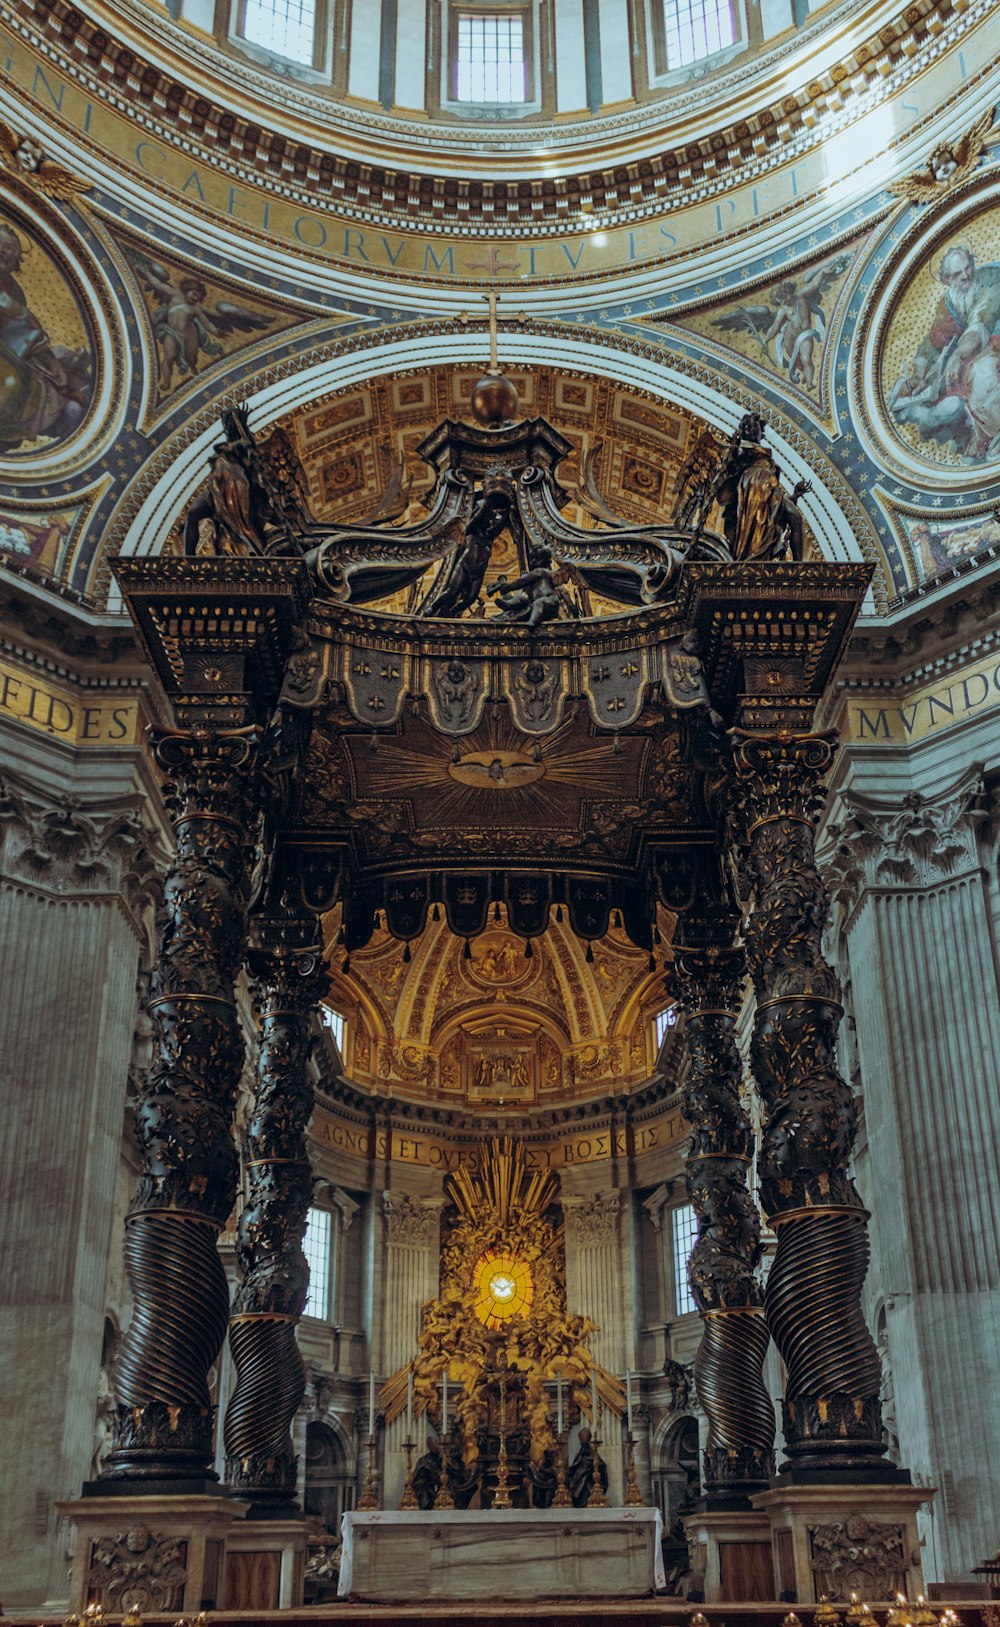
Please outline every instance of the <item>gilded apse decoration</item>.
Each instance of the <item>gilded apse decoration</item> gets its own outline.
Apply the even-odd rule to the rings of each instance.
[[[36,190],[49,197],[66,202],[78,202],[81,196],[90,190],[90,183],[76,176],[66,167],[46,156],[43,145],[34,137],[21,135],[0,119],[0,164],[14,177],[28,188]]]
[[[868,1263],[867,1215],[848,1170],[857,1118],[851,1089],[837,1069],[836,1038],[842,1014],[837,976],[821,952],[830,903],[815,862],[814,827],[822,802],[822,782],[834,759],[834,737],[827,735],[736,736],[733,756],[732,816],[739,868],[753,903],[745,929],[746,953],[757,999],[750,1061],[768,1113],[759,1164],[761,1202],[779,1241],[764,1296],[768,1326],[787,1367],[784,1419],[786,1450],[791,1460],[821,1467],[865,1467],[888,1478],[894,1471],[884,1458],[879,1399],[882,1369],[859,1300]]]
[[[588,1318],[567,1314],[563,1230],[554,1212],[559,1182],[548,1170],[529,1171],[524,1147],[507,1137],[483,1144],[474,1169],[463,1165],[446,1179],[446,1191],[458,1213],[442,1244],[439,1296],[423,1308],[418,1354],[412,1364],[416,1410],[426,1410],[436,1431],[441,1429],[440,1382],[444,1372],[450,1379],[449,1416],[453,1428],[445,1446],[452,1463],[452,1489],[460,1506],[465,1506],[489,1460],[496,1433],[496,1373],[503,1366],[510,1376],[507,1406],[513,1453],[523,1452],[524,1471],[537,1488],[551,1478],[556,1447],[544,1382],[559,1374],[566,1386],[566,1403],[590,1415],[592,1369],[602,1402],[620,1413],[625,1398],[619,1380],[595,1364],[585,1342],[596,1327]],[[405,1406],[407,1372],[404,1368],[384,1385],[380,1400],[388,1422]]]
[[[996,337],[1000,322],[1000,204],[971,206],[960,221],[932,237],[891,311],[880,346],[878,367],[883,410],[892,434],[908,452],[928,465],[978,469],[1000,460],[1000,357]]]
[[[93,326],[67,272],[35,230],[6,208],[0,210],[0,456],[30,457],[72,438],[86,420],[93,398],[98,359]]]
[[[229,1338],[237,1379],[225,1416],[226,1476],[229,1485],[254,1505],[273,1509],[294,1504],[297,1467],[289,1427],[306,1389],[305,1370],[294,1333],[305,1304],[309,1273],[302,1244],[313,1187],[306,1132],[314,1101],[308,1068],[311,1018],[327,985],[321,947],[313,941],[317,928],[313,921],[266,917],[258,922],[249,961],[260,1022],[255,1100],[244,1146],[251,1187],[239,1221],[236,1253],[242,1279],[231,1310]]]
[[[738,919],[731,911],[707,908],[686,917],[682,941],[675,948],[673,974],[691,1062],[683,1094],[684,1115],[692,1129],[685,1165],[686,1186],[698,1220],[698,1238],[689,1260],[690,1285],[704,1324],[694,1370],[698,1396],[710,1422],[704,1459],[708,1496],[724,1497],[765,1487],[773,1473],[774,1413],[761,1372],[770,1337],[764,1320],[763,1296],[755,1274],[761,1255],[759,1216],[746,1180],[753,1151],[753,1131],[740,1099],[742,1065],[734,1034],[743,994],[744,958],[732,944]]]
[[[126,1228],[126,1266],[135,1308],[115,1367],[117,1414],[114,1446],[103,1467],[102,1482],[120,1477],[189,1480],[205,1475],[212,1454],[212,1409],[207,1376],[225,1337],[229,1291],[215,1243],[235,1200],[238,1164],[231,1128],[243,1061],[243,1042],[234,1000],[234,981],[244,953],[249,826],[256,787],[258,745],[255,730],[158,733],[153,752],[166,777],[163,791],[176,833],[176,854],[167,876],[159,918],[159,958],[151,980],[148,1008],[153,1027],[153,1059],[134,1112],[142,1170]]]

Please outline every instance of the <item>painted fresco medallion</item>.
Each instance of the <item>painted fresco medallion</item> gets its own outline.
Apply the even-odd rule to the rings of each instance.
[[[1000,202],[968,212],[959,222],[953,222],[924,250],[889,311],[879,352],[877,375],[884,423],[911,456],[932,465],[966,471],[1000,463]]]
[[[98,353],[93,327],[68,273],[34,229],[0,205],[0,456],[29,459],[73,439],[87,418],[94,400]]]

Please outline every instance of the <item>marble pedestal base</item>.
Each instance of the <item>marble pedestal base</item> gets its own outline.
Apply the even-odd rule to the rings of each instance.
[[[250,1505],[224,1496],[137,1496],[90,1497],[57,1503],[58,1512],[76,1525],[76,1539],[70,1584],[69,1611],[80,1616],[90,1602],[100,1604],[108,1614],[123,1614],[135,1606],[143,1615],[160,1611],[189,1615],[221,1607],[227,1537],[234,1524],[244,1518]]]
[[[375,1602],[490,1599],[495,1601],[554,1598],[639,1598],[666,1586],[661,1553],[662,1519],[654,1508],[616,1509],[402,1512],[350,1512],[342,1520],[343,1546],[338,1594]]]
[[[834,1602],[847,1602],[852,1591],[868,1602],[893,1598],[898,1590],[913,1598],[924,1591],[916,1511],[933,1496],[933,1489],[898,1483],[858,1485],[827,1484],[778,1486],[751,1497],[753,1509],[768,1521],[773,1546],[775,1581],[779,1593],[794,1593],[798,1603],[811,1604],[825,1594]]]
[[[771,1529],[766,1513],[751,1511],[714,1511],[710,1509],[685,1517],[683,1522],[689,1545],[693,1573],[708,1603],[774,1600],[777,1596]]]
[[[222,1609],[230,1610],[268,1610],[288,1608],[302,1604],[307,1537],[305,1521],[300,1517],[279,1519],[253,1518],[232,1526],[227,1535]]]

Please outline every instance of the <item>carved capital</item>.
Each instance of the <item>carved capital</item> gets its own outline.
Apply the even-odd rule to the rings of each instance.
[[[849,915],[867,890],[915,890],[931,888],[981,865],[980,843],[991,834],[993,818],[983,784],[982,771],[978,766],[935,797],[913,790],[891,803],[856,791],[840,791],[837,801],[837,818],[827,829],[821,852],[824,875],[834,901]]]
[[[561,1200],[565,1218],[567,1235],[579,1246],[605,1247],[617,1240],[620,1205],[619,1193],[613,1192],[597,1193],[585,1198],[565,1197]]]
[[[87,800],[72,795],[52,797],[10,773],[0,778],[0,830],[2,834],[2,871],[9,877],[58,898],[102,894],[118,896],[135,918],[155,897],[169,858],[159,836],[142,821],[143,798],[132,796]]]
[[[387,1189],[381,1194],[387,1241],[392,1245],[424,1248],[437,1239],[439,1226],[439,1203],[435,1201],[429,1204],[407,1193],[394,1193]]]

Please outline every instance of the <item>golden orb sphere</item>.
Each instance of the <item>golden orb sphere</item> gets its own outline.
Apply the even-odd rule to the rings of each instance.
[[[471,396],[471,410],[476,421],[485,427],[497,427],[516,418],[519,405],[518,393],[511,381],[501,374],[487,373],[474,385]]]

